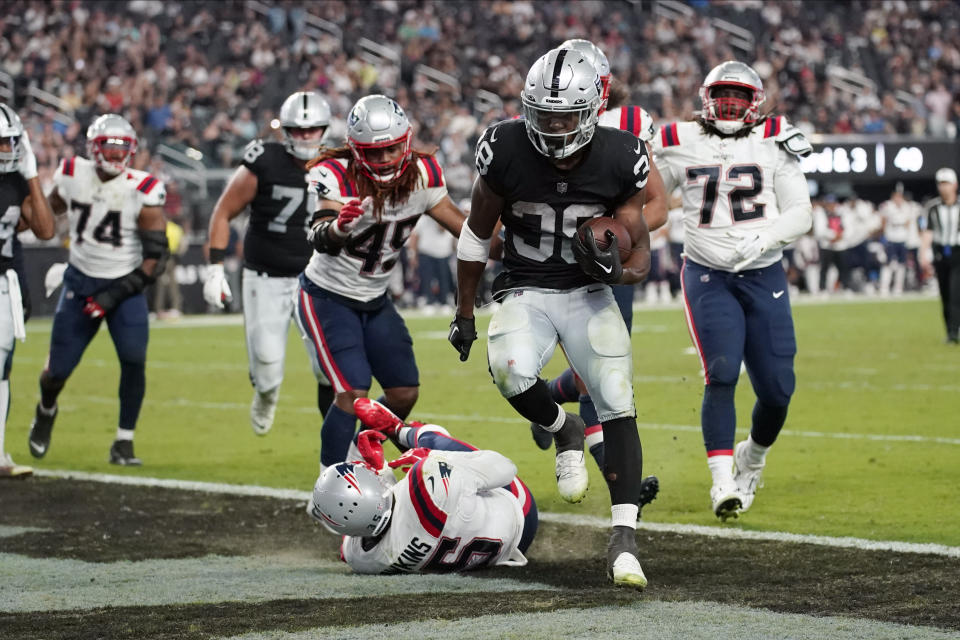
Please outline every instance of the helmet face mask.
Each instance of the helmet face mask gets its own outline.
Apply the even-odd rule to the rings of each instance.
[[[579,52],[568,49],[555,49],[541,57],[533,66],[528,74],[521,96],[528,138],[540,153],[554,160],[566,158],[589,143],[595,131],[602,102],[602,85],[595,67]]]
[[[714,68],[707,76],[700,90],[700,97],[703,104],[702,117],[724,134],[734,134],[745,126],[755,124],[760,118],[760,107],[765,99],[762,82],[758,74],[746,64],[735,61],[728,61]]]
[[[87,131],[87,148],[90,159],[94,161],[97,168],[108,175],[115,176],[127,169],[138,148],[138,137],[131,125],[123,118],[114,114],[107,114],[99,117],[91,124]]]
[[[331,111],[327,101],[317,92],[296,92],[287,98],[280,108],[279,119],[282,128],[284,146],[288,153],[301,160],[309,160],[319,155],[323,144],[323,139],[331,119]]]
[[[388,185],[399,179],[406,169],[411,159],[412,128],[402,108],[394,100],[382,95],[371,95],[360,99],[351,110],[347,119],[347,143],[351,150],[354,162],[361,173],[379,184]]]
[[[14,111],[8,105],[0,103],[0,142],[6,149],[0,151],[0,173],[11,173],[19,171],[19,164],[24,150],[23,141],[24,128],[20,119]]]
[[[392,513],[393,496],[390,490],[371,467],[359,462],[343,462],[325,469],[316,482],[308,509],[309,514],[331,532],[339,535],[360,536],[375,536],[384,531]]]

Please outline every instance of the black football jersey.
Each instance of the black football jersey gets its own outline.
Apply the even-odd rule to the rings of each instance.
[[[505,204],[501,217],[505,229],[504,272],[494,287],[499,290],[526,286],[564,290],[595,282],[576,263],[572,249],[572,240],[577,228],[589,218],[612,214],[622,204],[645,186],[650,166],[645,144],[629,132],[598,126],[580,164],[568,171],[561,171],[534,148],[527,135],[524,121],[519,119],[495,124],[488,128],[477,144],[476,165],[481,177],[492,191],[504,198]]]
[[[20,218],[22,204],[29,194],[29,188],[25,179],[18,173],[1,173],[0,178],[0,274],[13,266],[15,231]]]
[[[244,240],[244,261],[246,267],[272,276],[283,277],[295,276],[303,271],[312,254],[312,249],[306,238],[308,226],[306,210],[307,172],[285,149],[281,143],[253,140],[244,150],[242,165],[255,174],[258,180],[257,192],[252,202],[249,221]]]

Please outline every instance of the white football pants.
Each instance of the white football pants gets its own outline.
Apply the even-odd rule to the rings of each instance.
[[[583,381],[595,405],[601,422],[623,417],[635,417],[632,383],[632,352],[630,338],[610,287],[598,283],[566,291],[528,289],[509,292],[492,318],[488,330],[488,359],[494,381],[504,398],[511,398],[529,389],[553,354],[558,343],[562,345],[570,364]]]
[[[260,274],[244,267],[242,284],[243,296],[243,311],[251,382],[257,391],[263,393],[279,387],[283,379],[285,355],[290,323],[296,310],[296,298],[299,286],[297,277],[271,277]],[[318,363],[314,352],[308,347],[307,353],[314,375],[321,384],[329,384]]]

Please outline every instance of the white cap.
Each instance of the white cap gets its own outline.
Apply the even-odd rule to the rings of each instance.
[[[953,168],[939,168],[934,176],[937,183],[946,182],[957,184],[958,182],[958,177]]]

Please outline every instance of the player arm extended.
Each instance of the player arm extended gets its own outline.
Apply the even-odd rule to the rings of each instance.
[[[482,177],[477,177],[473,185],[471,201],[471,210],[460,233],[457,251],[457,315],[464,318],[472,318],[474,314],[474,306],[478,285],[482,276],[490,250],[494,230],[499,220],[504,204],[504,199],[493,191],[486,183]]]
[[[235,171],[216,204],[210,219],[208,231],[209,239],[209,259],[212,264],[222,263],[225,257],[225,252],[229,242],[230,231],[229,223],[244,211],[256,196],[258,185],[258,180],[256,175],[246,167],[241,165]]]
[[[21,218],[17,228],[18,232],[29,228],[39,240],[49,240],[55,236],[55,222],[53,216],[53,211],[50,203],[43,193],[38,178],[34,177],[27,181],[30,192],[21,205]]]
[[[649,273],[650,267],[650,244],[649,231],[644,214],[644,206],[647,187],[632,196],[615,211],[614,218],[623,224],[629,232],[632,240],[632,247],[630,257],[622,264],[623,273],[617,284],[633,284],[644,281]]]
[[[453,202],[449,196],[444,196],[442,200],[427,211],[427,214],[453,235],[459,239],[462,227],[465,222],[466,218],[463,213]]]

